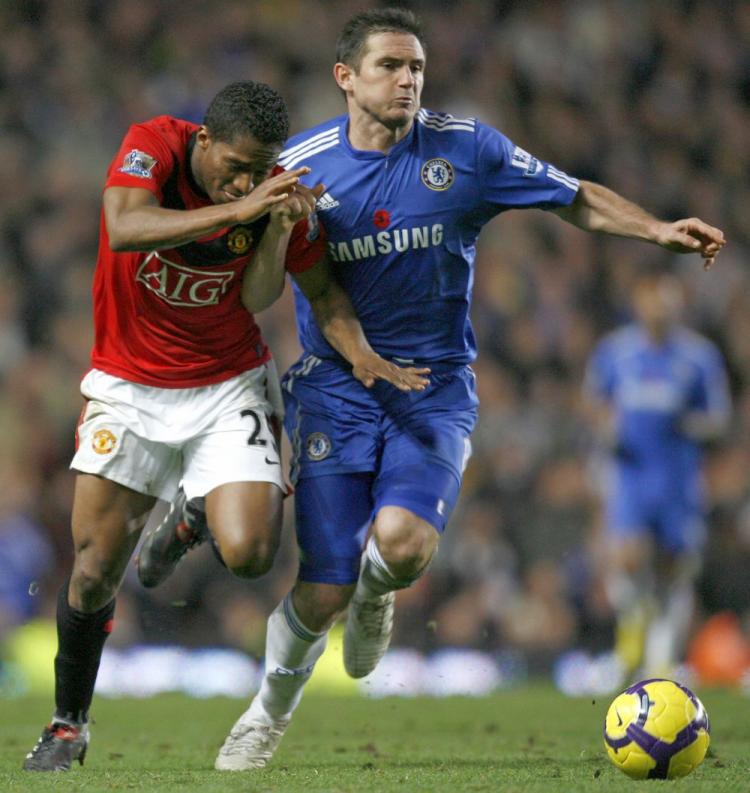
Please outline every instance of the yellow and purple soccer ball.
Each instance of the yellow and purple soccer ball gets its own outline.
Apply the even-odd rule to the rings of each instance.
[[[686,776],[704,760],[710,741],[710,727],[707,713],[699,699],[685,686],[667,679],[649,679],[633,684],[614,699],[607,712],[604,725],[604,743],[608,755],[613,764],[632,779],[671,779]]]

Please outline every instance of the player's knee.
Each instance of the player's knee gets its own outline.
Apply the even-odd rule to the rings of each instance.
[[[273,564],[278,544],[270,539],[253,538],[245,541],[229,540],[220,544],[220,549],[223,560],[233,574],[242,578],[257,578],[269,572]]]
[[[632,549],[622,554],[617,561],[616,566],[622,574],[632,577],[638,577],[649,565],[649,560],[648,555],[636,549]]]
[[[379,552],[393,573],[400,578],[412,578],[418,575],[429,563],[437,547],[439,536],[433,527],[421,520],[401,520],[391,518],[381,521],[380,514],[374,532]]]
[[[701,566],[700,555],[694,552],[686,551],[680,552],[664,552],[657,555],[655,562],[654,569],[657,579],[663,581],[668,586],[692,583],[699,575]]]
[[[111,566],[102,561],[88,556],[77,558],[71,577],[70,585],[71,601],[76,607],[85,612],[97,611],[113,599],[119,586],[119,577]]]
[[[643,574],[650,566],[652,562],[652,550],[650,544],[639,537],[634,537],[617,543],[611,551],[612,567],[617,573],[635,578]]]

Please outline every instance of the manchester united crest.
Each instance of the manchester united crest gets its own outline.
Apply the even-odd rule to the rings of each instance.
[[[114,449],[117,442],[117,438],[110,430],[104,429],[99,429],[93,434],[92,443],[93,452],[100,455],[110,454]]]
[[[421,170],[421,178],[423,182],[429,189],[437,191],[444,191],[451,187],[454,181],[455,176],[453,167],[449,161],[443,158],[433,158],[424,163]]]
[[[253,238],[252,232],[248,227],[242,226],[237,226],[230,231],[227,237],[227,246],[232,253],[238,255],[242,255],[248,252],[252,244]]]

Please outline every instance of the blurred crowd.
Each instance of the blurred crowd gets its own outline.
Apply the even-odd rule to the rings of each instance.
[[[482,408],[462,496],[430,573],[399,597],[394,643],[427,651],[444,645],[481,649],[516,648],[540,671],[570,646],[604,649],[611,643],[612,615],[602,591],[602,543],[592,430],[582,405],[581,386],[586,359],[599,336],[630,318],[628,287],[639,267],[664,265],[678,273],[689,293],[686,322],[718,343],[729,365],[735,406],[731,432],[707,452],[710,534],[700,586],[699,620],[724,609],[750,615],[750,239],[747,220],[750,188],[750,3],[706,0],[446,0],[436,2],[409,3],[425,20],[429,51],[423,104],[433,110],[476,116],[504,131],[514,142],[575,176],[603,183],[667,219],[696,215],[724,230],[729,243],[712,271],[704,272],[697,257],[681,258],[643,244],[588,235],[541,212],[509,212],[486,227],[479,244],[473,316],[481,350],[476,366]],[[69,516],[74,476],[68,469],[92,336],[90,292],[105,170],[129,124],[164,113],[199,121],[215,91],[237,78],[269,82],[287,98],[295,132],[344,110],[331,75],[336,33],[355,8],[342,0],[22,0],[0,5],[0,122],[4,152],[0,162],[0,522],[0,635],[36,616],[49,616],[70,562]],[[170,582],[153,592],[141,589],[131,571],[119,601],[115,646],[137,642],[229,646],[261,654],[266,615],[289,587],[296,570],[291,507],[287,504],[285,542],[272,574],[252,583],[232,579],[205,547],[190,555]],[[281,370],[299,354],[289,286],[279,303],[259,318]]]

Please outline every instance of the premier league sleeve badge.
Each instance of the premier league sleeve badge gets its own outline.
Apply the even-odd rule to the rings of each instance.
[[[141,178],[152,178],[152,171],[157,163],[156,159],[150,155],[137,149],[132,149],[125,157],[122,165],[118,170],[119,172],[135,176]]]

